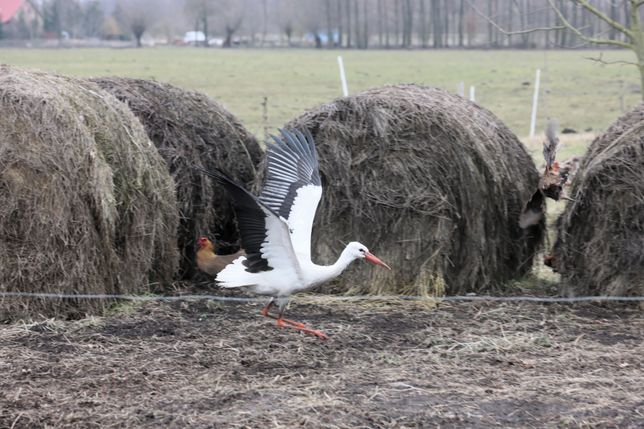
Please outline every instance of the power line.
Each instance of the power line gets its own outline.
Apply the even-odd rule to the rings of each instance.
[[[568,297],[534,296],[504,296],[474,295],[458,295],[438,297],[397,295],[354,296],[308,295],[307,300],[328,302],[333,301],[343,302],[374,301],[409,301],[446,302],[469,301],[516,302],[561,303],[572,302],[644,302],[644,296],[590,296]],[[94,294],[35,293],[21,292],[0,292],[0,297],[8,298],[15,297],[51,299],[96,299],[138,301],[142,302],[153,301],[188,301],[207,300],[223,302],[237,302],[241,303],[256,302],[264,302],[267,298],[257,297],[236,297],[212,295],[182,295],[166,296],[144,295]]]

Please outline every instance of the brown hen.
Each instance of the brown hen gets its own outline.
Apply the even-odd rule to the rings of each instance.
[[[196,256],[197,264],[200,270],[214,277],[222,270],[240,256],[245,256],[245,252],[240,250],[233,254],[225,255],[217,255],[213,244],[207,237],[200,237],[197,242],[199,249]]]

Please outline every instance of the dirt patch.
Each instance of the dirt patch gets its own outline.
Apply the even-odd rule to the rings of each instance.
[[[515,304],[443,304],[436,310],[412,303],[381,306],[360,303],[314,304],[293,303],[288,315],[325,331],[331,338],[326,342],[281,328],[259,315],[260,304],[224,304],[205,302],[145,303],[114,316],[69,322],[50,321],[33,325],[4,325],[0,331],[0,427],[204,427],[481,427],[641,427],[644,423],[644,381],[642,377],[644,318],[636,307],[607,308],[595,305]]]

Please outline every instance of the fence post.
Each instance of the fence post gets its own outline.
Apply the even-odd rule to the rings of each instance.
[[[539,68],[536,71],[535,83],[535,87],[533,96],[532,111],[531,116],[529,137],[534,137],[535,133],[537,113],[538,101],[540,82],[540,74],[541,72]]]
[[[469,100],[473,102],[475,102],[475,86],[471,85],[473,86],[470,86],[469,95]]]
[[[340,73],[340,77],[342,86],[343,96],[346,96],[345,97],[349,95],[348,91],[348,87],[346,78],[344,66],[342,56],[338,56],[337,59]]]

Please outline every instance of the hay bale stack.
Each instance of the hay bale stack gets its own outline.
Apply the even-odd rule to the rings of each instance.
[[[255,179],[255,168],[260,160],[262,153],[257,141],[234,116],[218,103],[203,94],[184,90],[168,84],[146,80],[126,78],[97,78],[91,80],[127,104],[143,124],[149,136],[164,159],[175,182],[177,198],[181,215],[178,237],[178,244],[181,254],[180,273],[183,278],[192,278],[196,271],[195,248],[197,237],[204,235],[235,243],[239,239],[230,199],[221,186],[194,170],[193,165],[212,170],[219,167],[228,173],[237,181],[248,184]]]
[[[620,118],[602,135],[595,139],[588,150],[573,181],[570,195],[573,201],[569,202],[557,222],[558,235],[553,252],[553,265],[561,274],[567,293],[581,295],[644,295],[644,103]]]
[[[528,231],[521,231],[518,221],[523,202],[528,199],[538,183],[538,175],[532,160],[516,136],[489,111],[460,97],[440,89],[410,85],[400,85],[374,89],[315,108],[287,124],[286,128],[307,128],[316,139],[325,189],[315,230],[314,247],[322,262],[330,262],[338,256],[342,246],[340,241],[360,240],[392,267],[393,271],[354,266],[343,278],[341,288],[352,292],[420,294],[480,292],[522,275],[530,269],[535,251],[542,239],[543,224]]]
[[[148,290],[149,281],[170,282],[177,267],[176,230],[178,219],[172,180],[155,148],[149,140],[141,124],[125,105],[92,83],[61,76],[0,66],[0,291],[63,293],[140,293]],[[40,316],[73,317],[102,310],[107,301],[0,298],[0,320]]]

